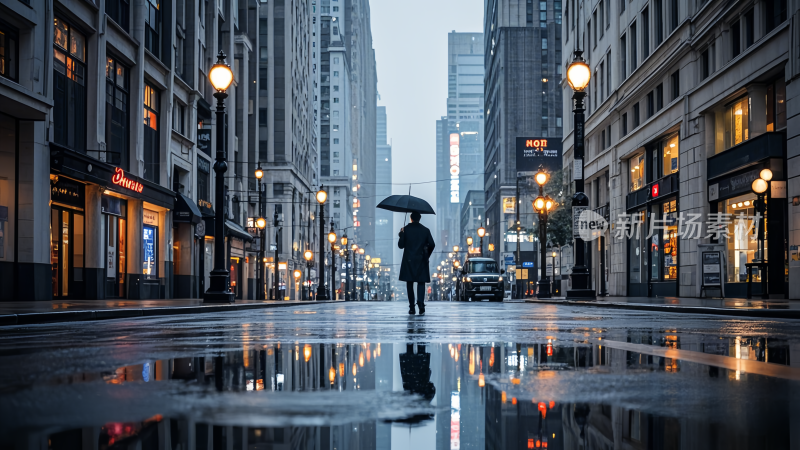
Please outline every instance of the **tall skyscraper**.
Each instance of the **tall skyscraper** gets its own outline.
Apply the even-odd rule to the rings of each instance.
[[[484,145],[483,132],[484,76],[483,33],[462,33],[454,31],[448,34],[448,84],[447,115],[437,122],[437,217],[438,236],[445,249],[457,245],[465,245],[464,236],[460,236],[460,211],[468,190],[483,190],[484,182],[483,177]]]
[[[561,78],[561,1],[549,0],[524,3],[510,0],[487,0],[484,17],[485,45],[485,109],[486,114],[484,175],[486,201],[485,208],[487,236],[483,245],[493,243],[497,252],[489,256],[500,259],[502,252],[516,251],[516,232],[507,233],[516,221],[515,208],[519,208],[521,225],[529,237],[534,230],[532,205],[526,196],[521,203],[516,198],[516,172],[537,169],[524,167],[516,157],[517,138],[543,137],[554,144],[560,145],[562,133],[562,92],[558,82]],[[554,158],[552,170],[561,168],[560,158]],[[529,241],[526,249],[533,251]]]
[[[327,220],[332,221],[337,235],[342,236],[346,231],[349,241],[368,251],[375,249],[375,173],[376,131],[375,114],[377,95],[377,79],[371,33],[369,6],[368,2],[322,0],[320,7],[318,45],[314,51],[319,51],[320,103],[317,111],[320,134],[320,177],[329,194]],[[340,271],[336,278],[336,288],[340,287],[345,271]],[[354,281],[357,275],[351,271]]]
[[[376,137],[377,141],[376,150],[376,178],[377,182],[375,186],[376,203],[392,194],[392,148],[387,139],[387,115],[385,106],[378,106],[376,121],[377,126]],[[393,269],[393,256],[395,244],[393,229],[393,213],[379,208],[376,212],[375,241],[375,256],[381,259],[380,266]],[[382,288],[388,287],[382,284],[388,283],[389,277],[385,276],[381,278]]]
[[[308,52],[314,39],[312,10],[293,7],[289,0],[276,0],[259,7],[258,26],[260,48],[258,96],[259,120],[258,161],[267,173],[262,182],[266,183],[265,196],[270,199],[264,214],[268,220],[267,243],[275,243],[277,234],[278,260],[287,263],[286,270],[279,270],[279,298],[300,298],[291,276],[293,269],[306,266],[302,251],[310,247],[311,228],[309,219],[313,204],[313,193],[318,182],[317,147],[316,127],[313,119],[315,79],[313,61]],[[271,219],[276,216],[282,221],[276,230]],[[255,190],[255,182],[250,185]]]

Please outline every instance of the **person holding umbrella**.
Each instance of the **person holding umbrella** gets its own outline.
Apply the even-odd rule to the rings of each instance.
[[[435,248],[435,244],[429,229],[420,223],[421,214],[436,214],[426,201],[409,195],[393,195],[383,200],[377,207],[396,212],[410,212],[411,223],[400,229],[398,247],[404,251],[398,280],[406,282],[409,302],[409,314],[415,315],[415,297],[419,311],[419,315],[425,315],[425,283],[430,283],[429,258]],[[417,283],[415,296],[414,284]]]

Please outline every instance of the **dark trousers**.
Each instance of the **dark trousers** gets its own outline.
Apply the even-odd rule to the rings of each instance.
[[[416,296],[418,299],[417,304],[424,308],[425,292],[425,283],[421,282],[417,282]],[[410,308],[414,308],[415,299],[414,286],[414,282],[407,282],[407,290]]]

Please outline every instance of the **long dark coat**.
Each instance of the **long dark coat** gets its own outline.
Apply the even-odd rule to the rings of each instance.
[[[429,258],[435,248],[435,244],[429,229],[419,223],[411,222],[399,234],[398,247],[404,250],[399,277],[399,281],[414,282],[422,282],[426,283],[430,282]]]

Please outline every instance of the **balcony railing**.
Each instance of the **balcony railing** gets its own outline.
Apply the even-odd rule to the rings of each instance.
[[[607,203],[595,209],[594,208],[594,212],[604,218],[607,222],[610,221],[610,207],[609,203]]]

